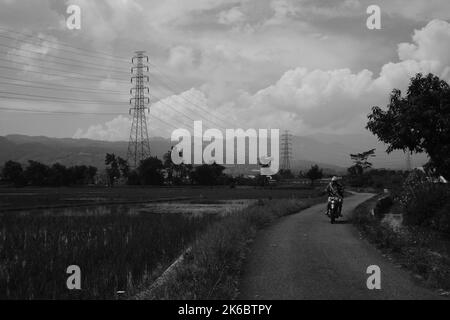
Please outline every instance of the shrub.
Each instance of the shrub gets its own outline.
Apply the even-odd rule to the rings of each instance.
[[[442,232],[450,234],[450,202],[447,202],[436,214],[437,229]]]
[[[449,199],[448,188],[438,184],[428,183],[418,184],[415,190],[416,194],[415,196],[410,198],[408,202],[404,203],[405,211],[405,222],[409,224],[425,226],[436,226],[435,216],[440,209],[443,208],[446,203]]]

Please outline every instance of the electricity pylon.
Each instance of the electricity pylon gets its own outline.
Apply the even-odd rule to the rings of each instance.
[[[149,94],[149,87],[146,85],[149,81],[149,77],[143,73],[149,71],[148,65],[144,64],[144,58],[148,64],[148,56],[144,55],[145,51],[137,51],[135,56],[132,59],[133,66],[131,70],[132,75],[131,82],[135,86],[130,89],[130,94],[135,96],[129,100],[132,106],[134,101],[134,107],[129,109],[129,115],[133,114],[133,117],[128,147],[127,158],[130,167],[136,168],[142,160],[150,157],[150,146],[147,128],[147,121],[145,112],[150,110],[147,106],[150,102],[149,97],[145,96],[145,93]]]
[[[290,132],[286,130],[281,136],[281,155],[282,159],[281,168],[283,170],[291,170],[291,158],[292,154],[291,150],[292,144],[291,140],[292,136],[288,133]]]

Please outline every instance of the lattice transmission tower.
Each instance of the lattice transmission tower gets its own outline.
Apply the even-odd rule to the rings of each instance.
[[[290,132],[287,130],[281,135],[281,157],[282,159],[281,164],[281,168],[279,169],[286,170],[291,170],[291,166],[292,146],[292,141],[291,143],[292,135],[288,133]]]
[[[127,158],[130,167],[136,168],[139,165],[140,161],[150,157],[150,146],[147,128],[147,121],[145,112],[151,110],[146,106],[150,104],[150,99],[145,95],[149,93],[148,81],[149,83],[149,76],[144,74],[144,72],[148,72],[149,68],[147,64],[149,60],[144,51],[137,51],[135,56],[132,59],[133,66],[131,70],[132,75],[131,82],[135,86],[130,89],[130,95],[134,96],[130,100],[130,104],[135,106],[129,109],[129,114],[133,116],[128,147]]]
[[[405,156],[405,167],[406,171],[411,171],[412,169],[411,153],[410,151],[406,151]]]

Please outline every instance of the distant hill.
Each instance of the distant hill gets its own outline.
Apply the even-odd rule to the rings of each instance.
[[[0,165],[9,160],[25,163],[29,160],[34,160],[49,164],[58,162],[65,165],[89,164],[103,169],[105,153],[114,153],[119,156],[125,157],[129,142],[121,141],[115,142],[91,140],[87,139],[53,138],[41,136],[9,135],[0,138]],[[351,164],[349,154],[364,151],[373,148],[377,148],[377,157],[373,159],[375,167],[402,169],[405,165],[405,157],[403,153],[397,151],[388,156],[384,151],[386,147],[377,141],[374,136],[352,135],[339,136],[321,134],[308,136],[293,136],[292,141],[292,148],[293,152],[292,167],[293,171],[305,170],[313,164],[317,164],[331,173],[343,173]],[[169,139],[156,137],[151,139],[151,153],[162,160],[163,154],[172,147]],[[255,166],[227,166],[227,171],[237,174],[242,173],[249,173],[258,168]],[[418,166],[426,162],[426,157],[422,155],[413,157],[413,165]]]
[[[127,152],[128,142],[113,142],[84,139],[56,138],[52,138],[40,136],[34,137],[22,135],[9,135],[4,137],[0,137],[0,165],[8,160],[12,160],[25,163],[29,160],[36,160],[48,164],[52,164],[58,162],[65,165],[77,165],[86,164],[95,166],[100,168],[104,167],[105,153],[114,153],[119,156],[125,157]],[[152,148],[152,152],[160,158],[169,148],[169,141],[161,138],[156,138],[151,141]]]

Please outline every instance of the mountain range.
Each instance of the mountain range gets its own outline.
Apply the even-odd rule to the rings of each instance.
[[[346,135],[317,134],[306,136],[292,136],[292,155],[291,166],[293,171],[304,170],[308,168],[313,164],[317,164],[329,172],[343,173],[352,164],[349,154],[376,148],[376,157],[371,158],[375,168],[404,169],[406,164],[404,153],[399,151],[394,152],[388,155],[385,151],[386,147],[373,136],[352,134]],[[84,164],[104,168],[105,153],[113,153],[124,158],[127,152],[128,142],[124,141],[111,142],[85,139],[55,138],[41,136],[7,135],[0,138],[0,165],[9,160],[25,163],[29,160],[34,160],[49,164],[58,162],[67,166]],[[163,154],[169,150],[172,144],[169,139],[157,137],[150,139],[151,153],[161,159]],[[424,154],[412,155],[412,166],[421,166],[428,160]],[[244,166],[232,168],[227,165],[229,171],[236,174],[248,172],[252,167]]]

